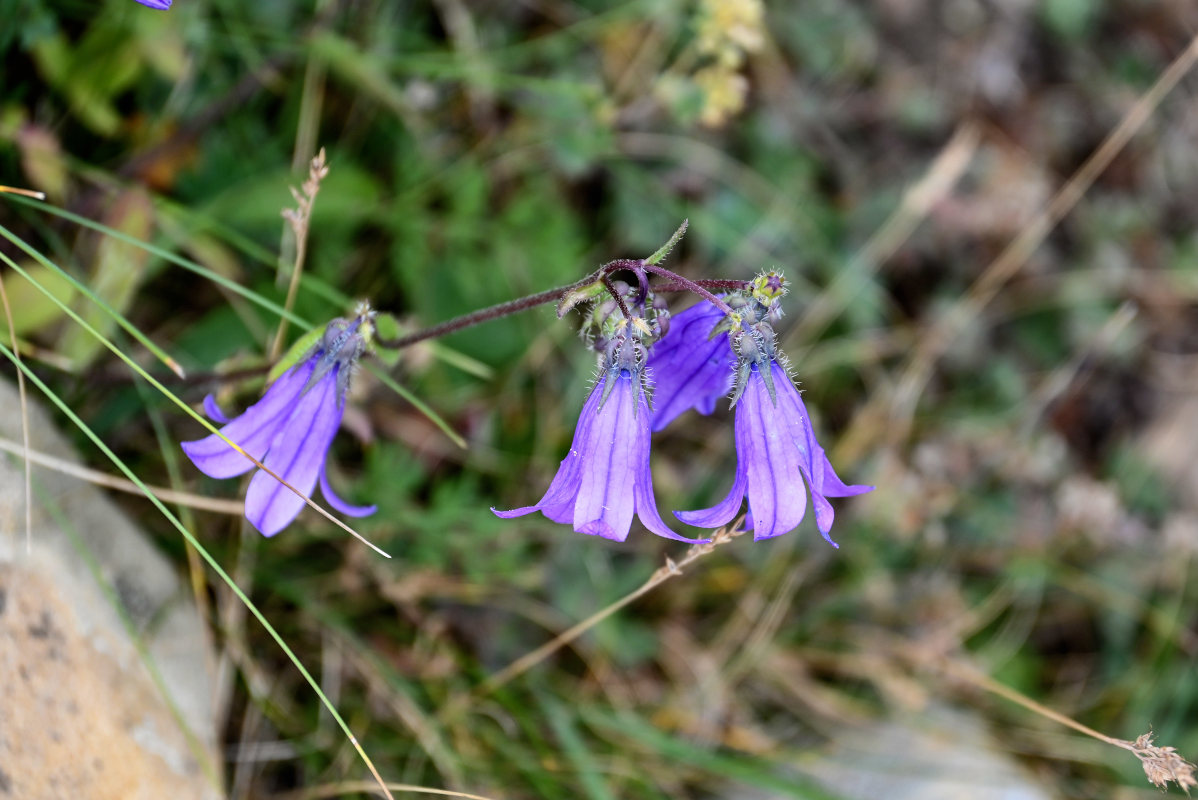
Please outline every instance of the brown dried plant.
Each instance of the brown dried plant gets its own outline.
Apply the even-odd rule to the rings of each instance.
[[[293,307],[306,254],[306,245],[312,208],[322,180],[327,176],[329,170],[326,160],[326,153],[323,146],[311,161],[308,177],[299,189],[290,186],[291,193],[296,203],[296,207],[282,210],[281,215],[288,223],[295,237],[295,257],[291,272],[284,308],[288,311]],[[272,362],[276,360],[281,352],[288,324],[287,317],[282,317],[268,357]]]
[[[1190,788],[1198,785],[1194,775],[1195,765],[1187,761],[1179,755],[1174,747],[1167,746],[1163,747],[1155,745],[1153,741],[1155,734],[1150,731],[1138,737],[1134,742],[1124,742],[1120,745],[1131,751],[1139,759],[1149,781],[1159,788],[1165,789],[1169,782],[1174,782],[1188,794]]]
[[[900,649],[900,654],[925,666],[931,666],[948,677],[977,687],[1013,702],[1037,714],[1095,739],[1131,752],[1139,759],[1149,781],[1162,790],[1172,781],[1188,794],[1191,787],[1198,786],[1198,781],[1195,777],[1195,766],[1179,755],[1174,747],[1154,745],[1153,741],[1155,734],[1150,731],[1138,737],[1134,742],[1106,735],[1032,699],[961,660],[949,658],[942,654],[938,657],[929,655],[930,649],[907,646]]]

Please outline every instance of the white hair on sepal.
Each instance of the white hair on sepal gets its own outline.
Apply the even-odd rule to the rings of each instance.
[[[647,366],[641,371],[641,386],[651,412],[654,407],[654,398],[656,386],[656,370],[651,367]]]

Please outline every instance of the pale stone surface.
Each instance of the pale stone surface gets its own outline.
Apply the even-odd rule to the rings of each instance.
[[[215,751],[210,653],[203,624],[175,570],[126,517],[95,487],[36,466],[32,551],[26,552],[24,522],[24,469],[20,459],[0,453],[0,798],[92,798],[209,800],[221,794],[200,763],[206,762],[211,776],[221,767]],[[32,449],[72,459],[69,449],[42,412],[31,407]],[[21,424],[16,390],[0,381],[0,437],[20,442]],[[169,702],[154,681],[148,661],[159,674]],[[140,655],[128,628],[135,630],[146,654]]]
[[[845,800],[1051,800],[1059,794],[1041,782],[988,733],[985,721],[973,712],[932,704],[885,719],[839,725],[831,742],[813,750],[793,765],[793,772],[781,767],[778,777],[787,777],[790,771],[797,785],[818,784],[828,796]],[[725,789],[720,795],[729,800],[774,800],[782,795],[738,784]]]
[[[981,719],[969,713],[932,705],[907,718],[876,722],[860,727],[846,727],[821,757],[804,766],[826,787],[847,800],[883,798],[890,800],[955,800],[960,797],[975,800],[1049,800],[1056,795],[1040,783],[990,736]]]

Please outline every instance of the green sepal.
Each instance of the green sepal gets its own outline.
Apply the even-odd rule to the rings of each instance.
[[[279,378],[282,374],[295,365],[317,345],[326,330],[326,326],[320,326],[310,330],[294,342],[280,360],[273,365],[268,375],[268,383],[272,383]]]
[[[688,229],[689,219],[684,219],[679,227],[666,243],[645,260],[645,263],[649,265],[656,265],[666,258],[675,245],[679,242]]]
[[[597,281],[567,293],[559,301],[557,307],[557,315],[559,319],[563,318],[569,311],[579,304],[595,298],[602,294],[606,290],[601,281]]]
[[[741,362],[737,369],[737,376],[730,404],[730,409],[735,407],[745,390],[751,370],[751,364],[748,362]]]
[[[615,387],[615,380],[611,380],[614,372],[610,369],[604,377],[604,390],[597,411],[602,409]]]
[[[777,403],[775,386],[773,381],[771,363],[763,365],[759,365],[759,372],[764,380],[771,400],[771,404],[776,407]]]

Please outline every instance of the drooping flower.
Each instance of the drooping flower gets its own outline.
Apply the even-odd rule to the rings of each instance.
[[[856,496],[873,490],[873,486],[844,484],[834,471],[822,447],[817,443],[805,406],[786,369],[778,363],[773,346],[773,332],[765,322],[741,336],[741,360],[736,391],[735,440],[738,462],[733,486],[725,499],[710,509],[674,513],[683,523],[712,529],[728,523],[740,512],[743,498],[748,495],[749,515],[745,527],[754,531],[755,541],[785,534],[799,525],[806,512],[807,494],[803,489],[804,479],[810,491],[817,527],[827,541],[837,547],[830,537],[835,512],[826,498]]]
[[[359,329],[370,312],[365,311],[354,320],[336,319],[330,323],[314,349],[272,384],[260,401],[232,420],[225,416],[210,396],[205,399],[205,410],[217,423],[225,423],[220,432],[304,495],[309,497],[319,479],[322,494],[330,506],[347,515],[357,517],[373,514],[376,506],[354,506],[340,499],[330,488],[325,469],[329,448],[341,422],[352,369],[367,345],[366,334]],[[260,470],[253,476],[246,496],[245,511],[247,519],[264,535],[273,536],[293,521],[306,502],[264,470]],[[255,466],[252,461],[215,434],[200,440],[181,443],[185,453],[202,472],[214,478],[228,478],[243,474]]]
[[[619,541],[627,539],[634,514],[655,535],[686,542],[709,541],[688,539],[672,531],[661,518],[657,509],[650,469],[650,411],[643,386],[642,353],[632,339],[623,339],[611,348],[605,360],[600,377],[583,407],[570,449],[543,498],[535,505],[504,511],[491,508],[498,517],[511,518],[539,511],[553,521],[572,525],[575,531]]]
[[[157,10],[166,10],[170,8],[172,4],[172,0],[136,0],[134,1],[140,4]]]
[[[660,431],[679,415],[692,407],[705,416],[712,413],[718,400],[726,396],[731,388],[736,359],[730,345],[727,331],[712,337],[710,332],[724,319],[724,312],[705,300],[671,317],[667,333],[650,350],[647,364],[654,384],[652,420],[652,431]]]

